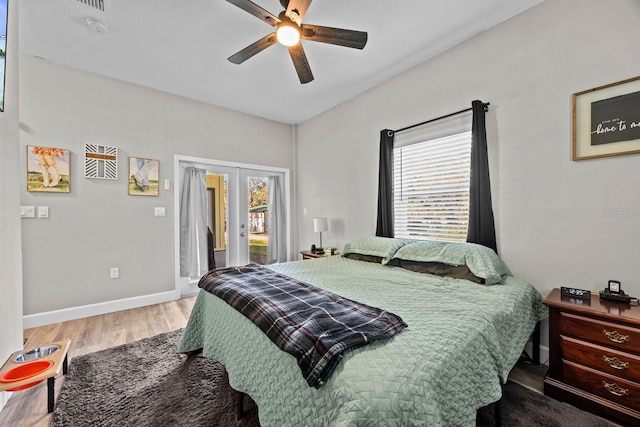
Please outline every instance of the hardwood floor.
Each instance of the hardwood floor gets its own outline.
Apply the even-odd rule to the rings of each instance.
[[[185,327],[195,300],[195,296],[171,302],[85,318],[28,329],[24,330],[24,338],[28,340],[24,348],[32,348],[69,338],[71,342],[68,354],[70,364],[74,357],[128,343]],[[47,413],[47,386],[45,381],[36,386],[13,394],[0,414],[0,427],[8,427],[42,427],[49,426],[52,415]],[[56,381],[56,400],[64,380],[64,376],[57,376]]]
[[[70,364],[74,357],[128,343],[185,327],[196,297],[191,297],[176,301],[48,325],[24,330],[24,337],[28,340],[24,348],[32,348],[70,338],[71,344],[68,353]],[[0,427],[28,426],[41,427],[49,426],[52,416],[47,413],[47,387],[46,381],[32,388],[14,393],[0,414]],[[519,364],[512,372],[510,378],[519,383],[542,393],[543,378],[547,367]],[[57,376],[56,381],[56,400],[64,380],[64,376]]]
[[[543,394],[543,384],[544,378],[548,369],[548,365],[533,365],[526,362],[518,362],[509,375],[509,379],[539,393]]]

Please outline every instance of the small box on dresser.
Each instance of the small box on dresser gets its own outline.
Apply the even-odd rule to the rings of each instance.
[[[597,294],[593,294],[591,300],[580,299],[562,296],[559,289],[553,289],[543,302],[549,307],[549,370],[544,381],[544,394],[561,401],[564,401],[580,408],[621,422],[625,425],[640,425],[640,307],[617,302],[601,300]]]

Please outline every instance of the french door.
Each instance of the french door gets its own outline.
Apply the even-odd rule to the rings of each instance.
[[[179,168],[190,166],[207,169],[208,227],[213,237],[214,260],[216,268],[237,265],[245,265],[251,262],[266,264],[269,245],[282,244],[274,241],[269,232],[269,216],[275,213],[269,207],[270,178],[278,177],[284,185],[279,190],[283,192],[286,208],[279,213],[286,216],[287,231],[284,244],[288,249],[290,240],[289,225],[289,171],[286,169],[234,163],[205,159],[176,156],[176,172],[175,198],[179,200],[179,193],[181,186]],[[181,278],[177,270],[176,286],[182,296],[197,292],[197,278]],[[176,256],[179,262],[180,253],[178,244]],[[179,205],[177,205],[177,218],[179,218]]]
[[[267,263],[267,255],[269,244],[268,222],[269,208],[268,204],[269,190],[269,176],[275,172],[252,168],[236,168],[233,172],[228,175],[227,198],[228,202],[227,243],[226,250],[227,254],[226,265],[243,265],[253,262],[263,265]]]

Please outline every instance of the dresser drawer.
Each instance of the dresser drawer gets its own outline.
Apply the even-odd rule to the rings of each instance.
[[[569,313],[564,312],[560,314],[559,325],[559,331],[561,335],[566,335],[602,344],[606,346],[628,352],[640,354],[640,329],[588,318]]]
[[[640,409],[640,384],[609,375],[568,362],[563,363],[563,377],[565,383],[581,389],[587,392],[601,397],[616,403],[636,410]]]
[[[639,383],[640,383],[640,357],[629,353],[614,350],[610,348],[587,343],[569,337],[561,336],[562,359],[564,360],[580,364],[608,374]]]

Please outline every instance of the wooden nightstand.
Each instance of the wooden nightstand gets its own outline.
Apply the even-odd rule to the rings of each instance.
[[[307,250],[305,250],[300,252],[302,255],[302,259],[304,260],[318,258],[322,258],[326,256],[325,254],[317,254]],[[333,256],[338,255],[339,255],[339,252],[334,252]]]
[[[626,425],[640,425],[640,307],[626,304],[601,300],[598,294],[592,294],[591,301],[561,296],[560,289],[553,289],[543,302],[550,308],[549,333],[550,368],[544,381],[544,393],[558,400],[567,402],[588,411],[621,421]]]

